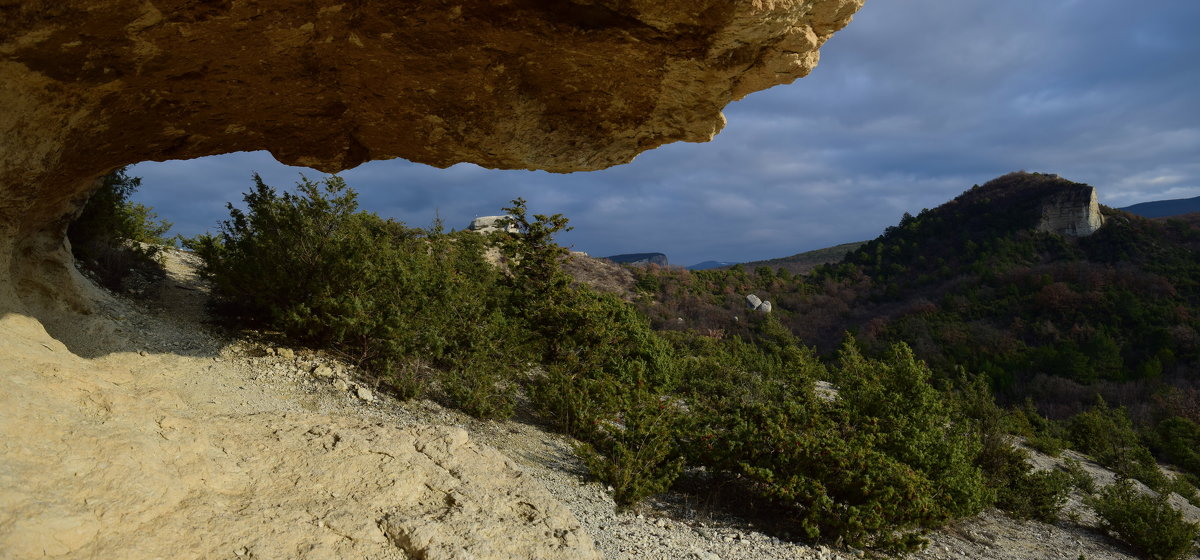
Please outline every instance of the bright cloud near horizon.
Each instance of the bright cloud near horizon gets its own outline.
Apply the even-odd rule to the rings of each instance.
[[[1047,172],[1096,186],[1103,204],[1120,207],[1143,201],[1200,196],[1200,34],[1193,28],[1200,19],[1200,1],[1163,0],[1135,5],[1119,0],[1009,0],[869,0],[851,24],[823,46],[821,63],[809,77],[750,96],[725,108],[729,125],[709,144],[670,144],[640,155],[634,162],[602,171],[570,174],[489,170],[465,163],[444,170],[400,160],[371,162],[340,174],[357,191],[362,208],[416,226],[430,225],[436,214],[453,228],[464,228],[475,216],[497,214],[512,198],[525,197],[534,213],[564,213],[575,229],[559,241],[596,256],[641,252],[664,252],[673,264],[688,265],[707,260],[740,261],[767,259],[876,236],[906,213],[937,206],[975,184],[1018,169]],[[284,166],[263,151],[132,166],[129,174],[144,178],[137,200],[151,206],[186,236],[213,229],[227,214],[225,202],[240,203],[255,171],[276,188],[291,188],[303,173],[313,180],[325,176],[317,171]]]

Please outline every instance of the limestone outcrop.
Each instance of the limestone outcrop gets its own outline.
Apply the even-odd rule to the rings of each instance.
[[[603,258],[619,264],[625,264],[639,266],[656,265],[661,267],[665,267],[669,266],[669,261],[666,254],[655,252],[650,253],[638,253],[614,255]]]
[[[509,216],[481,216],[473,219],[466,229],[472,231],[483,234],[504,231],[515,233],[520,232],[515,224],[508,222]]]
[[[748,310],[755,311],[768,314],[772,312],[773,306],[770,301],[765,301],[755,294],[749,294],[745,297],[746,305]]]
[[[1081,184],[1071,184],[1070,186],[1060,187],[1043,201],[1041,211],[1041,218],[1035,230],[1075,237],[1083,237],[1091,235],[1105,223],[1099,207],[1096,188]]]
[[[399,157],[440,167],[470,161],[487,167],[537,169],[561,172],[598,169],[630,161],[636,154],[671,141],[707,141],[725,124],[720,110],[732,99],[806,75],[817,64],[819,47],[848,21],[864,0],[562,0],[482,0],[405,2],[316,0],[64,0],[60,2],[0,2],[0,225],[0,277],[11,276],[29,292],[61,293],[69,284],[60,247],[63,220],[89,191],[94,178],[118,166],[148,160],[182,159],[245,150],[269,150],[281,161],[335,172],[369,160]],[[5,280],[0,303],[13,300],[13,288]]]

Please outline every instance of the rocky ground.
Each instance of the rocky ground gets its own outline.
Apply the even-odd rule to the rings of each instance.
[[[113,326],[113,337],[76,332],[61,324],[47,328],[75,354],[93,362],[110,378],[104,382],[137,387],[134,395],[114,400],[111,392],[82,389],[73,404],[92,416],[97,447],[105,445],[105,422],[113,414],[132,414],[156,423],[153,438],[188,442],[166,450],[179,455],[167,469],[149,469],[140,503],[110,504],[106,511],[146,525],[146,531],[119,531],[120,535],[163,538],[163,527],[184,534],[204,525],[206,537],[220,539],[220,545],[203,549],[230,557],[468,558],[458,551],[498,546],[506,525],[516,532],[544,527],[558,548],[550,552],[493,550],[477,557],[587,558],[593,546],[608,559],[833,559],[863,557],[863,552],[802,545],[767,535],[711,506],[708,499],[672,492],[634,511],[619,512],[603,486],[588,479],[567,438],[523,421],[480,421],[427,400],[397,402],[352,367],[328,355],[279,346],[269,335],[233,337],[205,323],[205,288],[196,278],[191,254],[171,250],[166,279],[134,287],[143,294],[137,299],[103,298],[100,312]],[[1135,556],[1096,529],[1096,520],[1074,495],[1067,520],[1054,524],[1014,521],[992,510],[931,535],[931,546],[911,558],[947,559],[1121,559]],[[45,556],[78,556],[75,551],[125,551],[125,557],[153,557],[164,550],[151,544],[120,548],[97,533],[112,526],[78,513],[89,509],[64,504],[74,517],[37,535],[62,533],[41,549]],[[0,468],[0,506],[17,507],[22,496],[2,490],[22,482],[2,478],[21,471]],[[483,462],[470,462],[423,448],[468,446]],[[172,478],[199,478],[215,492],[176,492]],[[479,491],[532,496],[495,505]],[[195,509],[171,506],[216,496],[224,501]],[[181,538],[174,551],[184,556],[217,557],[213,554],[187,554],[192,538]],[[508,486],[474,486],[471,477],[504,479]],[[1103,484],[1112,474],[1079,457]],[[1055,468],[1060,460],[1036,454],[1038,468]],[[196,516],[226,517],[231,523],[213,527]],[[14,530],[0,516],[0,542]],[[459,489],[441,501],[422,495]],[[302,526],[298,533],[272,533],[289,524]],[[222,455],[214,460],[188,459],[188,454]],[[1200,512],[1185,503],[1189,517],[1200,520]],[[267,485],[267,479],[293,481],[282,486]],[[6,554],[0,545],[0,558],[39,557]],[[453,535],[444,531],[455,524],[461,529]],[[440,464],[430,471],[417,463]],[[496,449],[508,459],[488,454]]]

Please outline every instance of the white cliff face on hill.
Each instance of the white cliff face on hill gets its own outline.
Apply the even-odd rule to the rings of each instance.
[[[1085,237],[1096,231],[1105,223],[1100,211],[1095,187],[1079,185],[1068,189],[1062,189],[1046,199],[1043,204],[1041,218],[1036,230],[1075,237]]]

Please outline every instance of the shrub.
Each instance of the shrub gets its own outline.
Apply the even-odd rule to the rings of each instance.
[[[1124,408],[1112,408],[1098,395],[1096,404],[1090,409],[1071,418],[1067,425],[1074,448],[1090,455],[1099,463],[1114,470],[1119,475],[1139,480],[1156,490],[1164,488],[1167,482],[1150,451],[1142,444]]]
[[[1065,461],[1065,471],[1070,477],[1073,486],[1086,494],[1092,494],[1096,492],[1096,486],[1094,478],[1085,469],[1079,461],[1068,457]]]
[[[472,414],[493,417],[511,413],[512,376],[528,356],[505,313],[506,296],[498,281],[498,272],[484,260],[484,240],[476,234],[445,234],[438,228],[420,230],[358,210],[354,191],[335,175],[316,182],[303,178],[295,193],[279,194],[255,175],[253,190],[245,195],[246,211],[229,206],[231,219],[222,223],[219,235],[206,235],[188,242],[205,261],[202,273],[212,280],[222,311],[235,318],[276,329],[303,343],[335,350],[375,371],[386,381],[395,381],[398,395],[420,395],[430,377],[410,362],[415,356],[446,373],[442,379],[447,399]]]
[[[1187,475],[1176,475],[1168,477],[1168,481],[1163,490],[1164,493],[1174,493],[1179,495],[1190,503],[1195,506],[1200,507],[1200,493],[1190,480]]]
[[[1027,443],[1034,449],[1052,457],[1058,457],[1066,447],[1066,443],[1064,440],[1044,434],[1039,433],[1027,439]]]
[[[752,493],[773,503],[782,510],[778,517],[810,539],[839,541],[847,545],[893,551],[911,550],[923,546],[922,532],[956,517],[977,512],[989,499],[980,469],[974,464],[980,448],[976,434],[943,395],[928,384],[929,371],[900,345],[886,361],[863,358],[851,341],[844,346],[839,364],[829,372],[841,391],[833,402],[816,397],[812,376],[822,370],[812,354],[784,344],[770,354],[734,339],[725,355],[712,348],[695,363],[717,365],[712,376],[699,381],[684,376],[695,392],[691,403],[695,437],[687,442],[689,460],[749,482]],[[789,358],[786,366],[775,359],[780,351]]]
[[[532,378],[529,391],[534,405],[546,419],[564,431],[584,441],[579,451],[594,476],[614,487],[614,499],[624,507],[667,488],[683,468],[677,441],[680,421],[677,402],[669,396],[677,381],[676,360],[669,345],[650,330],[649,325],[631,306],[608,294],[565,288],[570,293],[559,294],[558,302],[539,311],[545,325],[561,325],[553,342],[544,347],[555,359],[545,361],[543,373]]]
[[[394,357],[382,359],[376,362],[377,374],[393,391],[396,397],[405,400],[422,397],[424,393],[434,375],[432,368],[426,361],[416,357]]]
[[[443,390],[452,405],[475,417],[482,418],[506,418],[512,415],[517,391],[516,380],[522,364],[514,360],[506,333],[508,322],[497,309],[490,317],[479,317],[474,325],[466,328],[478,329],[479,333],[462,341],[454,358],[441,377]]]
[[[602,294],[576,286],[560,266],[567,252],[552,239],[556,233],[570,230],[561,214],[528,216],[525,200],[518,198],[506,209],[507,221],[517,232],[499,232],[500,248],[510,274],[503,279],[513,315],[522,319],[529,345],[543,364],[541,373],[532,377],[529,387],[532,403],[553,425],[583,441],[577,450],[594,476],[612,486],[615,499],[623,508],[666,489],[680,473],[683,463],[676,440],[679,422],[678,406],[668,396],[678,382],[676,360],[669,345],[650,329],[649,323],[630,305],[609,294]]]
[[[96,275],[100,282],[111,289],[119,289],[124,278],[133,269],[152,274],[161,273],[156,260],[157,248],[151,245],[169,245],[171,241],[163,237],[171,227],[171,223],[160,219],[149,207],[129,200],[141,185],[141,178],[127,176],[125,168],[120,168],[100,179],[98,188],[90,197],[77,216],[68,227],[67,234],[74,256]]]
[[[975,463],[981,450],[981,444],[969,421],[957,413],[947,397],[930,385],[931,371],[915,358],[910,348],[902,343],[894,346],[885,360],[867,360],[859,353],[853,339],[848,339],[839,353],[839,371],[834,373],[840,392],[840,402],[845,403],[855,421],[875,423],[882,437],[876,447],[928,477],[937,487],[936,499],[944,519],[974,514],[979,511],[990,501],[984,488],[982,471]]]
[[[1015,447],[1005,429],[1012,424],[1011,416],[995,404],[990,388],[984,376],[976,376],[956,391],[958,406],[970,418],[975,421],[981,445],[976,462],[983,472],[986,486],[994,492],[995,505],[1012,516],[1023,519],[1035,519],[1049,523],[1055,521],[1065,502],[1071,486],[1071,476],[1063,472],[1034,472],[1026,452]]]
[[[620,507],[630,506],[649,496],[666,490],[682,471],[684,461],[676,442],[680,428],[680,414],[677,403],[646,389],[644,385],[636,385],[623,392],[619,422],[605,422],[592,432],[592,436],[578,448],[580,455],[594,476],[613,487],[614,499]]]
[[[1151,447],[1167,461],[1177,466],[1192,476],[1196,480],[1200,480],[1200,425],[1187,418],[1175,415],[1164,419],[1157,424],[1150,435]]]
[[[1120,481],[1103,489],[1098,495],[1088,500],[1089,505],[1094,508],[1101,519],[1103,528],[1129,544],[1145,557],[1154,560],[1173,560],[1185,557],[1191,552],[1200,529],[1200,525],[1185,521],[1181,513],[1170,506],[1165,493],[1155,496],[1145,495],[1137,491],[1129,480]]]
[[[1053,457],[1058,457],[1067,446],[1067,431],[1058,423],[1046,418],[1039,413],[1031,399],[1026,399],[1022,406],[1013,410],[1010,417],[1010,421],[1014,432],[1025,437],[1028,444],[1035,449]]]
[[[1057,520],[1073,485],[1073,476],[1063,471],[1044,471],[1034,472],[1027,466],[1027,470],[1012,480],[1010,485],[999,490],[996,506],[1015,517],[1022,519],[1033,519],[1052,524]]]
[[[933,522],[939,510],[932,483],[908,466],[873,447],[874,440],[880,434],[874,429],[855,429],[849,418],[817,400],[811,394],[798,394],[772,402],[744,403],[735,405],[719,419],[727,424],[723,429],[713,423],[700,439],[712,448],[710,462],[717,468],[750,480],[752,492],[782,507],[781,520],[811,540],[841,541],[849,546],[908,551],[922,546],[921,529]]]

